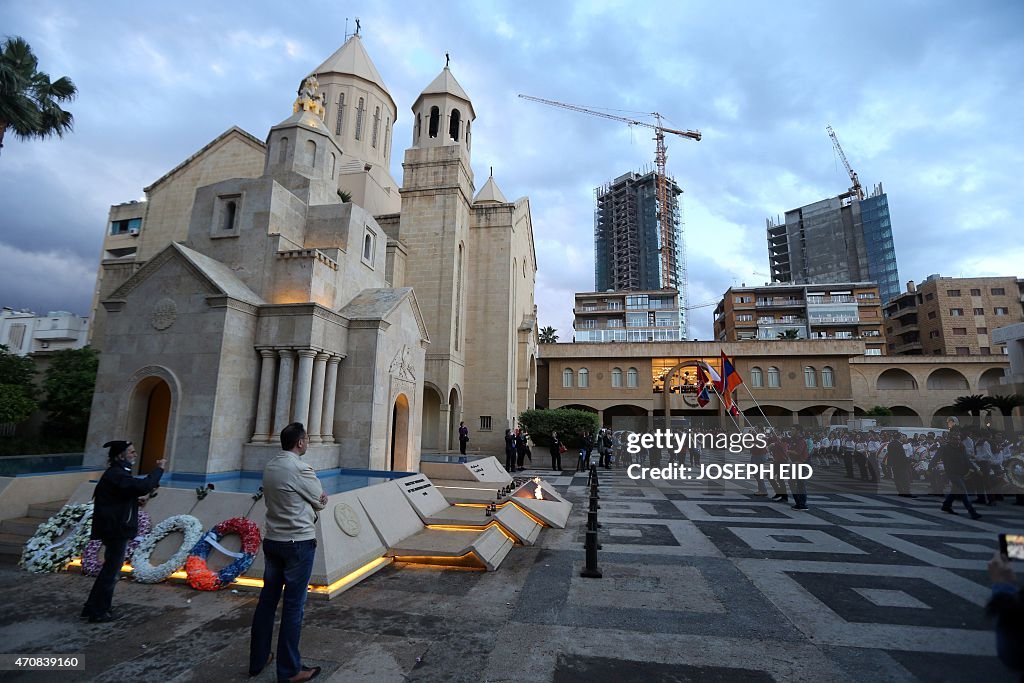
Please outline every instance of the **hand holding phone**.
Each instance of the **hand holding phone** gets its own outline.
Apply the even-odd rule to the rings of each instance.
[[[1024,534],[999,534],[999,541],[1000,553],[1005,557],[1011,560],[1024,560]]]

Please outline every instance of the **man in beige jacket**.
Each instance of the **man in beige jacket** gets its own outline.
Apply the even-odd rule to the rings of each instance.
[[[325,508],[327,498],[313,468],[301,460],[308,446],[307,434],[302,423],[291,423],[281,433],[282,451],[267,463],[263,475],[263,490],[267,510],[263,546],[265,566],[264,583],[252,621],[249,670],[250,676],[258,675],[272,660],[271,648],[275,615],[282,592],[284,597],[277,651],[277,680],[295,683],[311,680],[320,674],[321,668],[302,666],[299,645],[307,590],[316,551],[316,530],[317,512]]]

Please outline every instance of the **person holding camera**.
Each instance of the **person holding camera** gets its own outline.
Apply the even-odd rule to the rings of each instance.
[[[138,507],[146,502],[143,497],[157,489],[163,473],[164,459],[157,460],[155,468],[144,479],[134,478],[132,471],[137,455],[135,448],[130,441],[118,440],[105,443],[103,447],[108,448],[108,467],[96,485],[93,496],[94,508],[90,538],[101,541],[105,549],[103,564],[80,615],[91,623],[104,623],[117,620],[121,616],[111,610],[112,597],[124,562],[127,545],[138,533]]]

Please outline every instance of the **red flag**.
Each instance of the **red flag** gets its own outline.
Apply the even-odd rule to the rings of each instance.
[[[708,378],[702,367],[698,366],[697,369],[697,401],[699,406],[703,408],[709,403],[710,399],[708,388]]]
[[[723,396],[731,396],[732,392],[741,385],[743,381],[731,360],[724,352],[721,353],[722,365],[722,392]]]
[[[729,408],[729,412],[732,416],[736,417],[740,417],[740,412],[737,405],[735,403],[731,403]]]

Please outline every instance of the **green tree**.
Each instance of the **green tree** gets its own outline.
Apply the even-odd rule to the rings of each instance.
[[[28,43],[22,37],[10,37],[5,40],[0,51],[0,149],[8,128],[21,140],[44,139],[54,135],[60,137],[73,129],[73,115],[61,108],[61,104],[73,100],[78,90],[70,78],[62,77],[54,81],[44,72],[38,70],[38,61]]]
[[[527,410],[519,416],[519,423],[528,431],[533,442],[541,446],[547,446],[551,444],[550,436],[553,431],[557,431],[559,441],[568,447],[580,445],[582,432],[587,431],[593,435],[597,433],[599,426],[597,414],[586,411],[572,409],[560,408],[558,409],[535,409]]]
[[[783,340],[794,340],[799,339],[799,330],[795,329],[787,329],[778,334],[777,338]]]
[[[992,407],[992,401],[991,397],[980,395],[969,395],[958,397],[954,402],[954,407],[973,416],[980,416],[982,411]]]
[[[33,378],[35,373],[35,365],[31,359],[11,354],[6,345],[0,345],[0,423],[19,423],[28,419],[37,408],[37,403],[34,398]]]
[[[880,405],[876,405],[869,410],[865,412],[865,415],[870,416],[877,416],[884,417],[893,416],[893,411],[886,407]]]
[[[48,412],[47,427],[51,434],[79,438],[84,437],[87,431],[99,360],[97,352],[89,347],[75,350],[62,350],[52,355],[52,362],[46,372],[43,387],[45,396],[42,406]]]
[[[998,409],[1002,415],[1008,417],[1012,415],[1013,409],[1019,406],[1024,406],[1024,397],[1019,394],[1014,394],[1010,395],[997,395],[989,398],[989,406]]]
[[[549,325],[540,329],[539,334],[539,343],[544,344],[556,343],[558,339],[557,330]]]

